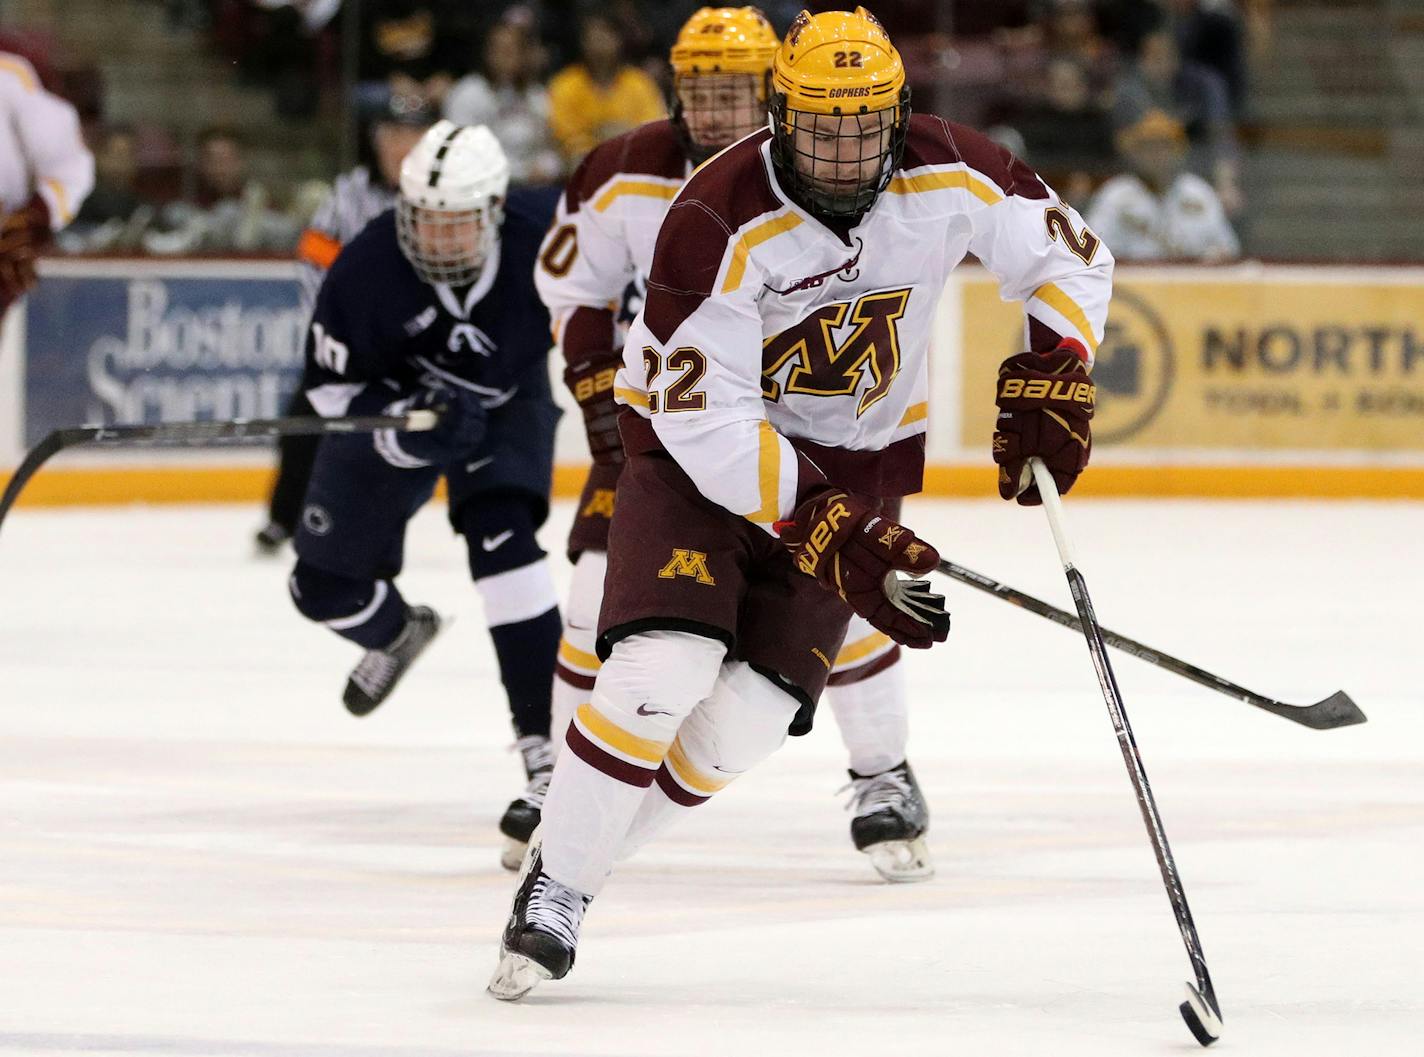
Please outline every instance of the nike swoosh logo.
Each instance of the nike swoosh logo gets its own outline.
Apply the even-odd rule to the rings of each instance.
[[[741,770],[729,770],[716,765],[714,765],[714,769],[722,773],[730,775],[737,775],[745,772]]]
[[[466,464],[466,472],[472,473],[491,463],[495,458],[491,456]]]
[[[663,715],[671,716],[672,712],[661,710],[651,709],[645,704],[639,706],[636,710],[637,714],[642,716]]]
[[[491,537],[487,536],[482,539],[482,547],[487,553],[496,550],[511,538],[514,534],[514,530],[508,530]]]

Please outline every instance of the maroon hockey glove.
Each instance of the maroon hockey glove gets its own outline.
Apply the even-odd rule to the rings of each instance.
[[[43,199],[36,195],[22,208],[0,218],[0,301],[7,302],[18,299],[34,286],[37,280],[36,259],[38,254],[50,241],[49,210]]]
[[[1042,501],[1027,464],[1029,457],[1041,457],[1054,479],[1061,494],[1067,493],[1088,463],[1091,450],[1090,421],[1094,411],[1096,389],[1088,375],[1078,343],[1067,341],[1048,353],[1023,352],[1007,358],[999,369],[996,398],[999,410],[993,440],[993,459],[999,466],[999,491],[1002,499],[1016,499],[1022,505],[1039,505]]]
[[[620,464],[624,457],[618,426],[619,409],[614,399],[614,379],[621,362],[610,352],[607,357],[591,358],[569,366],[565,371],[564,380],[582,412],[591,455],[595,464]]]
[[[878,514],[873,504],[840,491],[823,491],[800,503],[790,521],[778,522],[774,527],[798,568],[835,593],[870,624],[901,645],[922,649],[946,638],[951,624],[942,596],[931,592],[928,580],[901,580],[896,573],[897,569],[921,575],[937,568],[939,552],[905,527]]]

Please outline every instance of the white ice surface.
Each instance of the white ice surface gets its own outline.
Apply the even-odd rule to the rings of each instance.
[[[618,872],[590,911],[575,973],[511,1007],[483,994],[512,885],[497,863],[496,818],[521,781],[494,663],[461,549],[437,506],[416,519],[402,584],[407,596],[461,616],[378,714],[358,722],[338,702],[355,649],[296,616],[285,595],[287,564],[250,555],[255,510],[215,507],[14,512],[0,540],[0,1056],[449,1057],[456,1055],[1156,1055],[1197,1051],[1175,1010],[1189,970],[1082,638],[979,593],[949,584],[955,627],[948,644],[907,660],[913,695],[911,756],[932,805],[937,879],[924,885],[886,887],[852,849],[838,798],[845,762],[830,716]],[[1310,732],[1122,656],[1116,668],[1224,1008],[1223,1052],[1257,1056],[1424,1053],[1424,661],[1419,630],[1424,506],[1072,501],[1066,507],[1083,570],[1105,624],[1269,695],[1305,703],[1346,688],[1371,717],[1366,727]],[[1067,606],[1069,601],[1042,513],[994,503],[916,502],[906,519],[955,561]],[[570,509],[561,505],[544,536],[556,556]]]

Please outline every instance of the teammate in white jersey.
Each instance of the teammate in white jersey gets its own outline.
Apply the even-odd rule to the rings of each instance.
[[[973,130],[930,116],[911,117],[902,61],[874,16],[862,9],[798,16],[774,58],[770,128],[739,142],[703,166],[677,195],[659,232],[643,309],[631,327],[615,386],[626,458],[612,524],[597,648],[603,660],[590,701],[578,708],[548,790],[539,838],[527,856],[490,991],[507,1000],[571,969],[583,914],[617,860],[780,746],[792,717],[815,706],[854,611],[899,644],[925,649],[948,635],[949,617],[926,581],[900,579],[933,571],[939,554],[889,513],[897,499],[921,489],[929,392],[926,360],[936,304],[949,271],[971,251],[999,279],[1002,296],[1025,303],[1024,348],[1000,366],[993,452],[1002,497],[1039,503],[1026,460],[1041,456],[1064,492],[1088,463],[1094,388],[1087,373],[1106,320],[1113,258],[1076,214],[1019,161]]]
[[[25,294],[37,282],[36,256],[51,242],[54,234],[71,222],[94,185],[94,158],[83,142],[76,110],[66,101],[46,91],[31,64],[18,55],[0,51],[0,320],[10,304]]]
[[[554,730],[563,732],[578,705],[587,701],[601,665],[594,648],[606,567],[607,535],[623,460],[613,388],[625,328],[618,323],[619,307],[641,298],[663,214],[695,165],[766,125],[767,81],[779,40],[759,9],[701,8],[683,26],[671,54],[675,92],[672,118],[640,126],[595,148],[572,176],[543,249],[535,281],[554,321],[556,337],[567,364],[565,379],[583,411],[593,465],[582,492],[567,549],[575,567],[555,681]],[[828,683],[827,693],[847,750],[856,811],[850,823],[852,841],[889,881],[916,881],[933,875],[925,839],[929,812],[906,758],[908,702],[898,644],[855,616]],[[792,733],[809,731],[808,717]]]

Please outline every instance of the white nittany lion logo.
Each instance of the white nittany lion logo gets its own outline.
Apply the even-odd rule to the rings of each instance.
[[[492,339],[479,328],[467,322],[456,322],[452,328],[447,343],[448,350],[452,353],[459,353],[463,346],[480,355],[491,356],[496,347]]]

